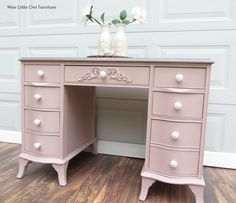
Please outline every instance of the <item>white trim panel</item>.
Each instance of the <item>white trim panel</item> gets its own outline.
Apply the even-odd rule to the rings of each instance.
[[[121,156],[125,156],[139,158],[144,158],[145,152],[145,146],[140,144],[123,143],[117,142],[106,141],[98,140],[97,147],[98,153],[105,154]]]
[[[214,167],[227,168],[236,169],[236,154],[231,153],[215,152],[205,151],[204,154],[204,163],[203,161],[204,166],[210,166]]]
[[[21,132],[13,131],[0,130],[0,142],[4,142],[13,143],[21,144],[22,142],[21,136]]]

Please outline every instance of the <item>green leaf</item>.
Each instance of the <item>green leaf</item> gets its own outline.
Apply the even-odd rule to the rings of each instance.
[[[112,24],[116,25],[117,24],[122,22],[118,19],[114,19],[113,21],[112,19]]]
[[[105,13],[105,11],[101,16],[101,18],[100,16],[102,23],[103,21],[103,25],[105,22],[105,17],[104,19]]]
[[[91,15],[86,15],[86,16],[90,21],[94,22]]]
[[[93,5],[91,5],[90,10],[90,15],[92,15],[93,9]]]
[[[121,22],[127,25],[129,22],[129,20],[124,20]]]
[[[126,19],[127,17],[127,12],[128,11],[124,10],[122,12],[121,10],[120,17],[120,18],[122,21]]]

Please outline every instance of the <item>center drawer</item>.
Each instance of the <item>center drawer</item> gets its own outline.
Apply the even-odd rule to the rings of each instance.
[[[181,93],[158,92],[157,92],[153,92],[153,106],[152,111],[154,115],[171,117],[184,118],[200,119],[202,118],[203,110],[203,102],[204,96],[203,94]]]
[[[59,137],[55,136],[51,136],[43,135],[44,136],[37,135],[32,133],[24,132],[25,140],[24,145],[24,149],[28,152],[35,154],[41,155],[58,157],[59,155]]]
[[[49,112],[30,110],[25,110],[25,120],[24,124],[25,130],[28,130],[40,133],[45,133],[58,134],[60,129],[60,119],[59,112]]]
[[[102,84],[106,84],[133,85],[148,85],[149,83],[149,68],[147,67],[118,67],[106,66],[108,67],[102,66],[104,67],[98,66],[65,66],[65,82],[76,83],[91,83]]]
[[[169,149],[151,146],[150,149],[150,153],[149,168],[154,171],[164,173],[169,175],[186,176],[196,176],[198,172],[199,156],[199,152],[197,151],[185,151]]]

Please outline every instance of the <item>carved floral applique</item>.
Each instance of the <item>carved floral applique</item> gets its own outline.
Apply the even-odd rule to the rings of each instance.
[[[110,80],[122,81],[128,83],[132,83],[132,81],[129,77],[115,69],[116,68],[108,68],[106,72],[104,72],[108,75]],[[105,71],[100,68],[101,67],[98,67],[94,68],[89,72],[84,75],[80,78],[79,77],[78,81],[81,82],[88,80],[99,79],[101,77],[100,74],[100,73]]]

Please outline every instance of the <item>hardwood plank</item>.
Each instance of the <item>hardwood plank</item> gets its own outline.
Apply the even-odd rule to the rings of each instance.
[[[64,187],[58,186],[57,174],[50,165],[35,163],[30,165],[23,179],[17,179],[16,176],[18,169],[18,157],[21,146],[16,144],[0,143],[0,203],[75,203],[132,203],[141,202],[138,200],[141,184],[140,173],[142,169],[144,160],[131,158],[105,155],[100,154],[96,156],[89,153],[83,152],[70,161],[68,169],[68,185]],[[206,203],[215,203],[220,202],[229,203],[236,202],[236,170],[220,169],[208,167],[204,167],[204,176],[206,183],[204,198]],[[191,203],[195,202],[194,196],[190,189],[186,186],[165,184],[161,182],[155,182],[150,188],[147,199],[144,203]]]

